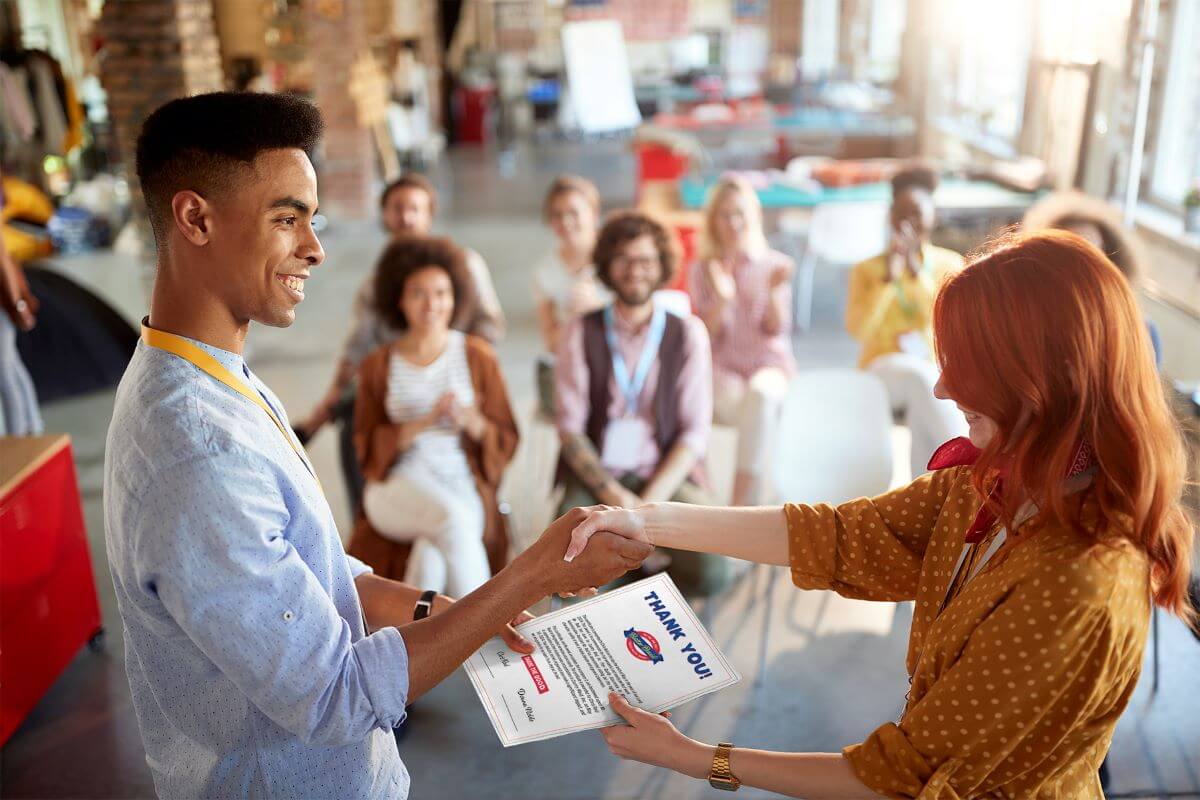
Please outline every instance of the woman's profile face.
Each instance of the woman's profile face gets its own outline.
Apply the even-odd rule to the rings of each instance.
[[[989,417],[965,407],[953,396],[949,393],[944,385],[943,381],[940,377],[934,388],[934,394],[936,398],[954,401],[969,425],[968,438],[975,447],[982,450],[995,438],[999,431],[997,423]]]
[[[420,334],[435,332],[443,332],[449,328],[454,310],[453,284],[448,273],[442,267],[431,265],[420,269],[411,274],[404,283],[398,305],[405,317],[410,331]]]
[[[597,218],[595,211],[585,197],[576,191],[561,192],[551,203],[548,215],[549,225],[558,240],[569,245],[590,247],[594,242],[596,234]]]

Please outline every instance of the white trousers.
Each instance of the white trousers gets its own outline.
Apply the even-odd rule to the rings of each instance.
[[[368,483],[364,490],[363,509],[368,521],[380,535],[393,541],[414,543],[406,569],[405,581],[415,586],[461,597],[486,582],[491,575],[483,539],[485,515],[481,499],[471,479],[445,481],[425,472],[396,471],[384,481]]]
[[[916,478],[927,471],[928,462],[938,446],[950,439],[967,434],[968,427],[964,417],[953,402],[936,398],[932,391],[939,377],[937,365],[927,359],[904,353],[894,353],[875,358],[867,365],[867,371],[879,377],[886,386],[893,411],[903,413],[912,436],[911,461],[912,477]]]
[[[763,368],[754,373],[748,380],[736,374],[721,370],[714,372],[714,418],[718,423],[735,427],[738,435],[737,454],[737,471],[759,476],[763,473],[769,450],[769,441],[776,427],[781,407],[789,385],[788,375],[778,368]]]

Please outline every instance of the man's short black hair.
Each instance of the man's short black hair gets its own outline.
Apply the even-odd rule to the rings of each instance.
[[[937,189],[939,182],[939,175],[937,170],[928,164],[917,163],[907,165],[894,174],[891,180],[892,192],[894,197],[905,191],[912,189],[923,189],[932,195]]]
[[[215,92],[170,101],[152,112],[143,124],[137,143],[136,169],[157,243],[165,245],[173,196],[180,191],[191,189],[203,195],[228,187],[239,170],[250,166],[261,152],[274,149],[300,149],[311,155],[324,130],[324,121],[314,105],[295,95],[248,92]]]

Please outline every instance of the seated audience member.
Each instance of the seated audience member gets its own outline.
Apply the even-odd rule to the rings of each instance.
[[[1051,194],[1030,208],[1022,221],[1022,227],[1029,231],[1051,228],[1065,230],[1079,235],[1102,251],[1122,273],[1136,290],[1144,270],[1144,257],[1138,236],[1124,225],[1117,210],[1103,200],[1073,190]],[[1161,366],[1161,343],[1158,329],[1151,320],[1146,319],[1156,364]]]
[[[33,381],[21,358],[16,342],[18,331],[29,331],[35,326],[39,303],[29,287],[18,259],[10,253],[6,230],[0,238],[0,436],[35,435],[42,432],[43,426]],[[6,219],[6,180],[0,175],[0,219]]]
[[[598,503],[631,508],[652,501],[704,502],[708,494],[703,462],[711,429],[712,411],[711,357],[707,333],[699,319],[674,315],[655,303],[652,294],[674,277],[678,256],[674,242],[663,226],[639,212],[619,212],[599,232],[594,255],[598,278],[614,295],[613,303],[568,322],[560,336],[555,369],[556,419],[562,445],[563,510]],[[672,552],[670,572],[685,591],[715,593],[729,582],[730,564],[720,557]]]
[[[565,175],[556,178],[546,193],[543,206],[543,216],[555,235],[557,245],[539,261],[534,270],[533,283],[539,322],[545,353],[538,361],[537,376],[539,399],[543,413],[553,415],[553,354],[557,349],[559,335],[564,325],[574,317],[601,307],[609,301],[608,292],[597,281],[592,257],[600,215],[600,197],[595,185],[581,176]]]
[[[349,332],[343,344],[333,380],[326,393],[307,419],[296,427],[309,438],[334,417],[335,409],[346,393],[363,359],[377,348],[393,341],[397,333],[377,313],[373,295],[375,278],[373,273],[361,285],[354,298]],[[413,235],[428,235],[432,228],[437,206],[437,191],[429,180],[418,173],[407,173],[387,186],[380,198],[383,225],[392,240]],[[452,327],[494,343],[502,337],[505,323],[489,269],[481,255],[469,248],[463,248],[468,276],[472,284],[471,300],[457,307]]]
[[[355,449],[352,441],[354,400],[351,385],[363,359],[374,350],[393,341],[397,332],[376,313],[374,301],[374,276],[372,272],[360,287],[354,298],[349,332],[343,344],[332,381],[325,394],[307,418],[298,422],[294,428],[304,443],[328,422],[336,418],[340,429],[340,459],[352,512],[355,516],[361,510],[358,503],[363,494],[363,479],[356,469]],[[388,185],[381,195],[382,222],[392,241],[410,235],[428,235],[432,227],[437,201],[436,189],[424,176],[410,172]],[[454,329],[481,337],[493,343],[503,335],[504,320],[487,265],[479,254],[468,248],[464,248],[468,276],[472,285],[469,297],[458,304],[452,325]]]
[[[902,412],[912,435],[911,468],[914,477],[926,471],[927,462],[941,443],[965,432],[964,420],[952,402],[935,398],[933,392],[939,373],[933,357],[931,322],[934,297],[939,284],[962,269],[964,261],[959,253],[932,245],[930,239],[935,222],[934,194],[938,182],[937,173],[927,166],[910,166],[898,172],[892,179],[893,199],[890,214],[891,244],[887,252],[857,264],[851,272],[845,322],[848,330],[862,345],[859,366],[877,375],[885,383],[894,412]]]
[[[743,177],[725,176],[712,188],[707,201],[699,258],[690,269],[688,288],[697,312],[704,321],[712,341],[715,421],[736,427],[738,433],[737,468],[733,493],[733,505],[754,505],[761,501],[761,479],[769,441],[795,365],[791,344],[791,277],[795,267],[787,256],[769,248],[762,227],[762,211],[756,192]]]
[[[519,441],[506,387],[494,352],[483,339],[450,328],[457,304],[469,298],[470,280],[463,251],[446,238],[412,237],[391,243],[376,268],[375,312],[399,333],[395,341],[376,350],[364,360],[358,376],[354,440],[366,484],[359,521],[348,551],[373,567],[376,573],[458,596],[471,592],[505,564],[507,541],[496,503],[496,489]]]

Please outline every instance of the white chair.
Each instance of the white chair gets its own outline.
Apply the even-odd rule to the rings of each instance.
[[[889,489],[893,470],[891,426],[892,416],[886,391],[881,381],[873,375],[853,369],[823,369],[801,372],[793,379],[783,405],[774,448],[772,484],[779,500],[785,502],[815,503],[819,502],[840,503],[859,497],[877,495]]]
[[[814,208],[808,221],[805,242],[797,267],[794,288],[794,315],[797,328],[806,332],[811,324],[814,274],[818,262],[825,262],[843,267],[847,267],[883,252],[887,244],[888,205],[880,202],[832,202],[818,205]],[[802,221],[798,218],[787,227],[799,229],[803,227]]]
[[[886,391],[881,381],[873,375],[852,369],[825,369],[800,372],[792,381],[782,407],[778,430],[773,442],[772,483],[778,502],[816,503],[825,502],[836,504],[860,497],[877,495],[889,489],[893,468],[891,438],[892,416]],[[765,565],[764,619],[771,619],[771,599],[781,570]],[[765,625],[755,684],[761,687],[766,668],[770,627]],[[839,598],[829,598],[826,602],[837,602]]]
[[[692,314],[691,299],[686,292],[675,289],[661,289],[654,292],[653,297],[654,305],[665,310],[670,313],[686,318]]]

